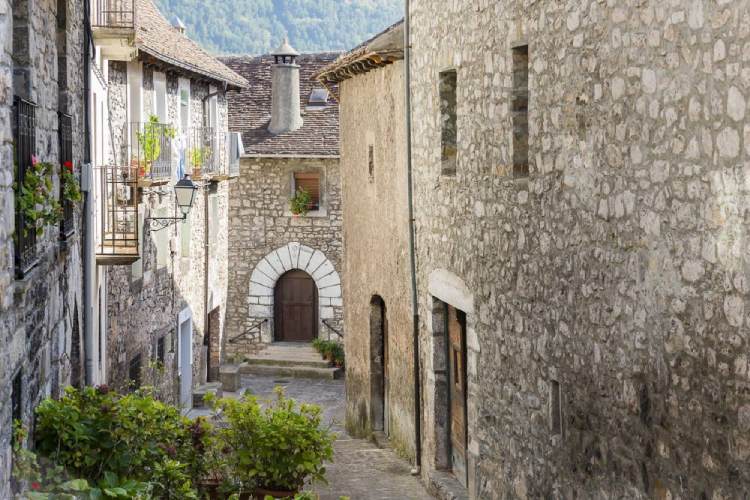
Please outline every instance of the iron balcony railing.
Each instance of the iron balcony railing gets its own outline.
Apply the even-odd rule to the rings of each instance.
[[[14,100],[13,119],[13,128],[15,152],[15,184],[17,189],[24,185],[26,173],[32,166],[32,158],[35,148],[35,112],[37,105],[33,102],[22,99],[16,96]],[[37,239],[36,230],[24,216],[22,212],[17,209],[15,217],[14,245],[15,249],[15,269],[17,278],[22,278],[36,263],[38,259],[36,248]]]
[[[91,23],[93,28],[134,29],[134,0],[91,0]]]
[[[148,122],[138,122],[130,123],[126,134],[128,138],[126,142],[127,154],[127,164],[134,169],[139,180],[158,181],[168,181],[172,174],[174,162],[172,155],[175,130],[171,125],[150,121]]]
[[[100,216],[99,243],[97,251],[97,261],[102,264],[130,264],[139,258],[138,184],[137,168],[129,166],[105,166],[97,168],[100,185]]]
[[[188,130],[186,145],[186,173],[190,174],[195,178],[228,175],[226,134],[218,132],[213,127],[195,127]]]
[[[72,151],[72,116],[64,113],[59,113],[59,131],[60,163],[62,169],[69,168],[68,165],[72,165],[73,158]],[[74,202],[64,197],[62,180],[61,178],[60,189],[60,195],[62,202],[63,216],[60,225],[60,235],[63,240],[72,234],[74,230]]]

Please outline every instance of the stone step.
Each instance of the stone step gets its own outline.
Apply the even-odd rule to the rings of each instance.
[[[322,379],[336,379],[343,377],[343,369],[334,367],[324,367],[308,366],[296,364],[289,365],[273,364],[252,364],[242,363],[239,367],[240,374],[249,374],[282,377]]]
[[[202,408],[205,406],[204,401],[205,394],[213,394],[217,398],[221,398],[223,394],[222,386],[222,382],[209,382],[193,389],[193,408]]]
[[[328,368],[330,364],[317,355],[317,359],[305,358],[273,357],[251,356],[245,356],[244,362],[250,365],[269,365],[292,366],[302,366],[322,368]]]

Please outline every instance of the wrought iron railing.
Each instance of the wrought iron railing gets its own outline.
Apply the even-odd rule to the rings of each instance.
[[[254,343],[261,341],[261,337],[262,331],[261,326],[269,320],[266,317],[265,319],[259,320],[255,323],[249,328],[243,332],[227,340],[227,342],[231,344],[238,342],[241,338],[248,337],[249,341]]]
[[[344,335],[343,332],[342,332],[330,324],[328,319],[323,319],[322,321],[323,325],[327,327],[328,329],[339,337],[339,339],[343,339]]]
[[[137,172],[135,167],[127,166],[106,166],[97,168],[101,185],[100,194],[100,228],[99,243],[97,251],[97,259],[106,263],[131,263],[139,258],[139,232]]]
[[[187,173],[191,174],[195,178],[205,176],[228,175],[227,159],[226,134],[217,132],[213,127],[196,127],[188,130],[187,135],[186,160]]]
[[[91,0],[91,23],[93,28],[107,28],[130,29],[134,29],[134,0]]]
[[[59,113],[59,128],[58,133],[59,137],[60,159],[60,164],[63,169],[71,167],[72,174],[72,163],[73,159],[72,148],[72,118],[69,114]],[[60,235],[63,240],[72,234],[74,230],[74,203],[63,196],[63,184],[61,179],[60,186],[60,190],[62,202],[63,216],[60,225]]]
[[[13,125],[15,156],[15,170],[14,177],[17,191],[24,183],[27,170],[30,169],[35,148],[35,110],[37,105],[30,101],[15,97],[13,113]],[[15,251],[15,269],[17,278],[22,278],[36,263],[38,258],[36,248],[36,228],[30,226],[30,221],[26,220],[22,212],[16,211],[14,239]]]
[[[134,169],[139,179],[145,179],[153,181],[160,180],[168,180],[174,171],[172,154],[173,142],[175,135],[175,129],[170,125],[151,121],[146,122],[134,122],[129,124],[127,134],[128,139],[127,144],[127,164]]]

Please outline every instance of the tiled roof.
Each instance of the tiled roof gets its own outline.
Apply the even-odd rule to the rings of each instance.
[[[307,105],[312,88],[322,86],[313,79],[314,74],[337,58],[339,53],[330,53],[304,54],[297,57],[297,63],[300,67],[300,86],[303,126],[295,131],[273,135],[267,131],[271,116],[272,83],[271,76],[272,56],[242,56],[221,58],[222,62],[245,78],[249,83],[248,87],[240,91],[228,92],[229,130],[241,132],[246,154],[267,155],[334,156],[339,154],[339,114],[338,103],[333,99],[329,99],[328,105],[319,109],[308,109]]]
[[[320,70],[314,77],[328,86],[339,83],[355,75],[368,72],[373,69],[391,64],[396,61],[403,59],[404,33],[404,23],[402,19],[375,36],[359,45],[347,53],[343,54],[333,62]]]
[[[248,84],[243,78],[228,68],[217,59],[207,53],[196,43],[173,27],[162,15],[151,0],[134,0],[135,4],[136,44],[138,50],[144,52],[161,61],[186,70],[221,82],[225,82],[231,87],[244,87]]]

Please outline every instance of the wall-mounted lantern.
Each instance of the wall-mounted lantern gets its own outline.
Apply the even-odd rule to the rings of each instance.
[[[148,226],[149,230],[157,231],[166,227],[179,221],[184,221],[187,217],[193,205],[198,187],[193,182],[187,173],[182,179],[175,184],[174,189],[177,204],[182,214],[182,217],[151,217],[144,219]]]

